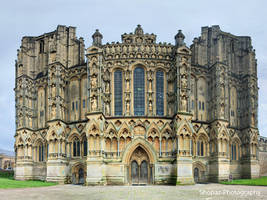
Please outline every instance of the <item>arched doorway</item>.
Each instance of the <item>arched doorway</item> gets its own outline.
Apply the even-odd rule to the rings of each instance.
[[[78,172],[78,184],[84,184],[84,172],[83,168],[80,168]]]
[[[86,173],[85,166],[82,164],[78,164],[74,166],[73,165],[72,172],[72,183],[75,184],[84,184],[86,179]]]
[[[139,146],[139,147],[136,148],[132,154],[130,160],[130,183],[133,185],[145,185],[151,183],[152,171],[152,166],[150,165],[149,158],[146,152],[143,148]]]
[[[196,166],[194,169],[194,179],[195,183],[198,183],[199,181],[199,170]]]

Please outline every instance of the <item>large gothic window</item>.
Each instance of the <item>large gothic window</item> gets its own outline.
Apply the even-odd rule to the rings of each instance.
[[[122,71],[120,70],[116,70],[114,73],[114,98],[115,106],[114,104],[115,111],[115,115],[122,115],[122,107],[123,109],[122,100],[123,96],[122,89]]]
[[[156,114],[159,115],[164,115],[164,72],[160,70],[159,69],[156,73]]]
[[[145,114],[145,84],[144,69],[141,67],[136,67],[134,71],[134,114],[140,116]]]

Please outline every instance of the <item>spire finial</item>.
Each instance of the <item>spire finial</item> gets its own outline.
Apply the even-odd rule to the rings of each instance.
[[[144,34],[143,30],[140,24],[138,24],[135,30],[135,34],[140,35]]]
[[[102,44],[102,40],[103,36],[102,35],[99,31],[99,29],[96,29],[95,33],[92,35],[93,41],[93,45],[97,46],[101,46]]]
[[[177,46],[179,47],[184,45],[184,41],[185,37],[183,33],[182,34],[182,30],[178,30],[178,32],[175,36],[175,41]]]

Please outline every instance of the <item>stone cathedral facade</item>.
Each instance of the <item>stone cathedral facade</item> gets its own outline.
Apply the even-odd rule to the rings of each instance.
[[[37,179],[67,183],[92,185],[105,184],[135,185],[146,184],[192,184],[196,182],[216,182],[227,179],[231,176],[235,178],[254,178],[259,176],[258,150],[258,138],[259,132],[257,127],[258,103],[257,65],[250,37],[233,35],[222,31],[219,26],[202,27],[201,36],[194,39],[190,48],[184,42],[185,35],[180,31],[174,36],[175,44],[156,42],[156,35],[144,33],[142,28],[139,24],[132,33],[121,35],[122,41],[102,44],[102,35],[97,29],[93,36],[93,44],[85,49],[84,40],[76,37],[76,28],[59,25],[56,30],[36,37],[23,37],[16,61],[16,80],[15,84],[16,116],[15,150],[16,154],[15,178],[19,180],[28,179]]]

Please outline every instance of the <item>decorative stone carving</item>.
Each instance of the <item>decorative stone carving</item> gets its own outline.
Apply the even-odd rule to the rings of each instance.
[[[107,102],[106,101],[105,107],[106,115],[110,115],[110,104]]]
[[[153,109],[152,102],[150,99],[149,104],[149,112],[152,113]]]
[[[56,106],[54,103],[51,108],[51,119],[55,119],[56,117]]]
[[[144,127],[139,125],[138,124],[135,128],[134,126],[134,135],[138,135],[143,136],[144,135],[146,131]]]
[[[186,96],[182,96],[181,99],[181,110],[182,112],[186,112],[187,110],[187,97]]]
[[[198,170],[207,177],[213,177],[217,180],[223,179],[225,174],[229,173],[228,164],[236,164],[243,169],[235,175],[243,177],[243,173],[255,176],[255,170],[258,166],[252,166],[255,152],[241,161],[232,162],[225,152],[208,152],[212,149],[219,149],[217,133],[223,132],[225,140],[223,146],[229,146],[234,134],[226,138],[228,130],[233,130],[242,135],[249,133],[245,128],[249,126],[257,132],[257,77],[251,69],[256,69],[255,60],[249,53],[251,49],[250,39],[246,37],[241,38],[221,31],[215,27],[210,28],[202,27],[203,31],[200,37],[196,39],[190,48],[185,46],[183,34],[179,31],[176,38],[176,44],[156,43],[156,34],[144,34],[143,30],[139,24],[134,33],[122,34],[122,43],[102,44],[102,37],[97,31],[93,38],[93,45],[86,50],[87,62],[84,62],[82,39],[77,41],[73,27],[59,27],[59,31],[51,32],[39,37],[24,37],[18,56],[16,78],[16,113],[18,126],[16,132],[16,154],[20,170],[20,178],[34,177],[31,172],[40,170],[44,172],[40,177],[47,180],[60,181],[67,179],[72,176],[69,167],[79,159],[79,163],[74,170],[77,176],[77,169],[89,169],[81,179],[93,184],[100,184],[115,181],[120,184],[125,184],[125,180],[131,180],[131,159],[136,159],[141,166],[144,157],[139,151],[145,152],[147,164],[145,168],[153,181],[168,182],[168,178],[173,177],[172,168],[180,172],[184,170],[188,172],[185,178],[182,173],[177,173],[177,182],[193,179],[192,168],[203,166]],[[40,165],[35,159],[36,155],[29,155],[37,149],[30,149],[36,138],[42,139],[44,147],[55,147]],[[137,66],[143,66],[145,71],[145,84],[135,90],[133,71]],[[118,68],[123,69],[122,90],[117,90],[119,95],[113,94],[115,85],[111,77],[111,72]],[[228,113],[231,96],[229,92],[229,86],[234,86],[237,91],[237,100],[233,104],[238,106],[238,113],[233,116]],[[155,73],[159,66],[164,72],[164,87],[160,88],[161,96],[157,95],[157,85]],[[200,160],[196,152],[198,142],[202,135],[206,138],[203,149],[206,154]],[[115,173],[113,178],[108,181],[104,175],[116,165],[130,166],[128,168],[122,167],[119,174]],[[241,140],[239,145],[249,153],[249,141],[254,141],[250,148],[255,148],[257,139],[248,136],[246,140]],[[80,140],[80,157],[73,154],[75,136]],[[140,108],[142,116],[136,116],[134,101],[139,98],[142,99]],[[121,116],[111,115],[116,112],[114,106],[117,99],[120,104],[119,110],[123,111]],[[163,104],[164,116],[157,115],[157,103]],[[43,97],[41,102],[37,91],[39,86],[44,86]],[[39,52],[39,41],[44,39],[44,52]],[[84,139],[87,140],[87,156],[83,155]],[[201,76],[205,79],[207,85],[197,84]],[[76,92],[72,92],[72,81],[78,84]],[[236,128],[231,125],[230,120],[236,120]],[[208,173],[210,167],[215,170],[212,176]],[[59,168],[65,171],[65,175],[60,174]],[[136,152],[131,155],[124,151],[134,152],[137,148]],[[110,165],[100,168],[108,161]],[[228,169],[221,173],[222,166]],[[209,149],[209,140],[211,145],[218,144]],[[53,50],[53,42],[58,49]],[[56,161],[52,167],[50,160]],[[71,43],[66,45],[67,37]],[[215,153],[210,158],[208,153]],[[31,132],[36,135],[30,138]],[[227,42],[234,43],[231,47]],[[134,96],[140,91],[140,96]],[[93,177],[89,172],[95,172]],[[157,179],[157,174],[163,178]],[[163,97],[160,102],[156,99]],[[196,83],[191,86],[192,80]],[[224,160],[217,158],[222,156]],[[182,156],[188,157],[183,160]]]
[[[97,87],[97,76],[95,75],[93,75],[91,79],[91,88],[93,88],[93,89]]]
[[[185,75],[182,75],[181,80],[181,84],[182,88],[187,88],[187,79]]]
[[[222,104],[220,104],[220,117],[223,118],[224,118],[225,112],[225,106],[222,102]]]
[[[96,111],[97,107],[97,99],[94,95],[92,98],[91,105],[91,107],[92,111]]]
[[[130,100],[126,101],[126,110],[127,114],[130,114],[130,101],[128,101]]]

